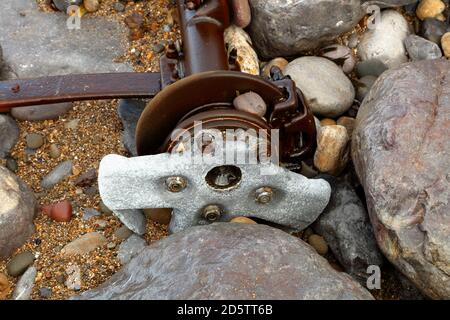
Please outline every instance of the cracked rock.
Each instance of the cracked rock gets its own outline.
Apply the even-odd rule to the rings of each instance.
[[[360,108],[353,137],[352,152],[356,171],[365,190],[369,212],[379,246],[390,261],[424,293],[431,298],[450,299],[450,243],[449,239],[450,219],[450,62],[444,59],[414,62],[406,64],[398,68],[385,72],[372,88]]]

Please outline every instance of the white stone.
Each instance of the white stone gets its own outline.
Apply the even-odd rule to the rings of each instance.
[[[404,45],[404,41],[410,33],[410,31],[408,23],[402,14],[394,10],[386,10],[382,12],[380,20],[374,29],[367,29],[363,36],[359,45],[358,46],[358,54],[361,60],[364,61],[372,59],[377,59],[381,61],[390,68],[398,66],[407,61],[406,49]]]

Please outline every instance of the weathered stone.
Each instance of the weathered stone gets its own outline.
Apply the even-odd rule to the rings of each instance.
[[[19,247],[31,236],[34,231],[33,219],[36,212],[36,201],[33,193],[23,182],[7,169],[0,166],[0,260],[9,257],[15,249]]]
[[[74,299],[104,299],[109,300],[124,299],[282,299],[373,299],[369,293],[346,274],[337,272],[309,246],[300,240],[284,232],[267,226],[232,223],[217,223],[212,225],[193,227],[154,243],[146,248],[119,272],[98,288],[84,293]]]
[[[382,12],[380,20],[374,29],[367,29],[364,34],[358,46],[358,54],[361,60],[364,61],[374,59],[378,59],[390,68],[397,66],[407,61],[406,50],[404,45],[404,41],[410,32],[408,23],[402,14],[394,10],[386,10]]]
[[[442,57],[442,52],[438,45],[433,42],[423,38],[416,35],[409,35],[405,40],[405,45],[407,50],[410,57],[413,61],[422,60],[426,60],[437,59]]]
[[[334,63],[326,58],[316,57],[301,57],[289,63],[285,70],[285,74],[291,77],[302,91],[307,102],[314,114],[332,118],[340,116],[348,110],[353,103],[355,96],[355,91],[351,82],[339,67]]]
[[[6,299],[7,295],[8,296],[11,286],[11,285],[6,275],[2,273],[0,273],[0,300]]]
[[[359,178],[366,192],[367,203],[378,243],[384,254],[418,287],[431,298],[450,299],[450,244],[448,238],[450,223],[450,173],[450,139],[450,62],[443,59],[414,62],[387,72],[381,76],[365,100],[359,111],[352,146],[353,158]]]
[[[107,243],[107,240],[101,233],[95,232],[84,234],[84,235],[76,239],[68,244],[62,249],[61,253],[66,256],[81,255],[86,254]]]
[[[121,243],[119,247],[117,256],[120,261],[122,264],[126,264],[133,258],[139,254],[147,245],[146,241],[142,238],[136,235],[131,235],[131,236]]]
[[[59,164],[49,173],[42,179],[41,184],[42,188],[47,189],[51,188],[57,184],[61,181],[66,177],[72,173],[72,161],[66,160],[68,161],[64,161]]]
[[[349,137],[345,127],[338,125],[330,125],[328,126],[323,126],[319,132],[318,135],[317,149],[314,156],[314,164],[318,170],[324,173],[328,173],[334,175],[340,174],[347,164],[349,157]]]
[[[238,110],[242,111],[262,117],[266,114],[267,109],[267,105],[260,95],[254,92],[250,91],[242,94],[235,98],[233,102],[234,107]]]
[[[53,119],[57,119],[59,116],[64,114],[69,111],[72,107],[72,103],[62,103],[58,104],[54,104],[35,106],[13,108],[11,111],[11,115],[16,119],[24,121],[39,121]]]
[[[332,40],[337,36],[352,29],[359,21],[363,14],[359,0],[305,0],[301,1],[283,0],[249,0],[252,11],[252,21],[250,25],[250,34],[260,56],[265,59],[280,56],[296,56],[305,51],[317,48],[323,44]]]
[[[37,272],[36,268],[33,266],[28,268],[18,281],[14,290],[12,299],[15,300],[29,300],[35,283],[35,279]]]
[[[122,122],[124,130],[122,137],[122,141],[125,147],[132,156],[137,156],[136,144],[135,139],[135,135],[136,127],[138,120],[146,105],[146,101],[142,100],[132,99],[120,99],[118,109],[118,114]]]
[[[239,67],[242,72],[254,75],[259,75],[260,71],[258,57],[252,46],[252,41],[249,35],[242,29],[234,25],[232,25],[226,29],[224,33],[224,38],[227,45],[228,50],[228,54],[235,50],[236,58],[236,63]]]
[[[369,217],[364,206],[351,185],[344,181],[340,181],[333,177],[325,175],[319,177],[326,179],[332,187],[332,195],[329,204],[317,221],[314,223],[313,228],[316,232],[324,237],[334,255],[339,261],[346,271],[360,281],[365,282],[368,276],[367,269],[370,265],[382,266],[383,258],[377,246],[372,227],[369,220]]]
[[[17,277],[23,274],[33,262],[34,262],[35,258],[34,254],[30,251],[25,251],[18,254],[11,259],[6,266],[8,274],[13,277]]]
[[[0,158],[5,158],[9,154],[11,150],[16,144],[18,140],[19,136],[19,129],[16,122],[10,117],[5,115],[0,115]]]
[[[126,49],[126,27],[119,23],[106,18],[85,16],[81,21],[80,29],[70,30],[67,26],[68,16],[64,13],[46,13],[39,10],[36,1],[20,0],[0,1],[0,9],[2,13],[2,19],[0,19],[0,42],[3,48],[4,59],[19,78],[30,78],[51,75],[110,72],[121,72],[132,71],[131,67],[123,63],[114,63],[115,58],[125,53]],[[65,2],[70,0],[59,0]]]

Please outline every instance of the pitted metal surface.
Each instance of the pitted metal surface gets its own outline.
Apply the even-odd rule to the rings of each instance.
[[[164,153],[160,154],[130,158],[117,155],[108,155],[101,161],[99,173],[99,190],[104,203],[113,211],[119,213],[125,210],[152,208],[173,208],[170,232],[177,232],[195,225],[202,225],[212,223],[205,216],[205,208],[213,204],[220,208],[220,216],[214,221],[230,221],[233,217],[242,216],[258,218],[297,230],[302,230],[314,222],[327,205],[330,197],[331,189],[327,181],[320,179],[310,179],[273,164],[236,164],[241,173],[239,182],[226,189],[215,188],[208,183],[206,177],[213,169],[226,164],[225,160],[208,156],[192,157],[186,154],[178,155]],[[167,187],[167,180],[172,181],[172,177],[181,177],[187,184],[175,192]],[[259,201],[260,188],[270,188],[271,194],[270,201]]]

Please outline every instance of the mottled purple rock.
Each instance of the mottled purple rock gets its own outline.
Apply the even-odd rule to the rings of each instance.
[[[324,258],[318,255],[310,246],[298,239],[280,230],[266,226],[230,223],[217,223],[212,225],[193,227],[170,236],[147,247],[119,272],[98,288],[84,293],[74,299],[254,299],[372,299],[371,294],[346,274],[335,271]]]
[[[384,73],[374,85],[360,108],[354,133],[352,149],[355,167],[366,194],[369,211],[379,245],[384,253],[392,263],[429,297],[450,299],[450,102],[450,62],[444,59],[410,63]]]
[[[8,258],[16,248],[20,247],[34,232],[34,226],[33,221],[36,211],[36,201],[34,196],[30,189],[18,178],[6,168],[0,166],[0,260]]]

